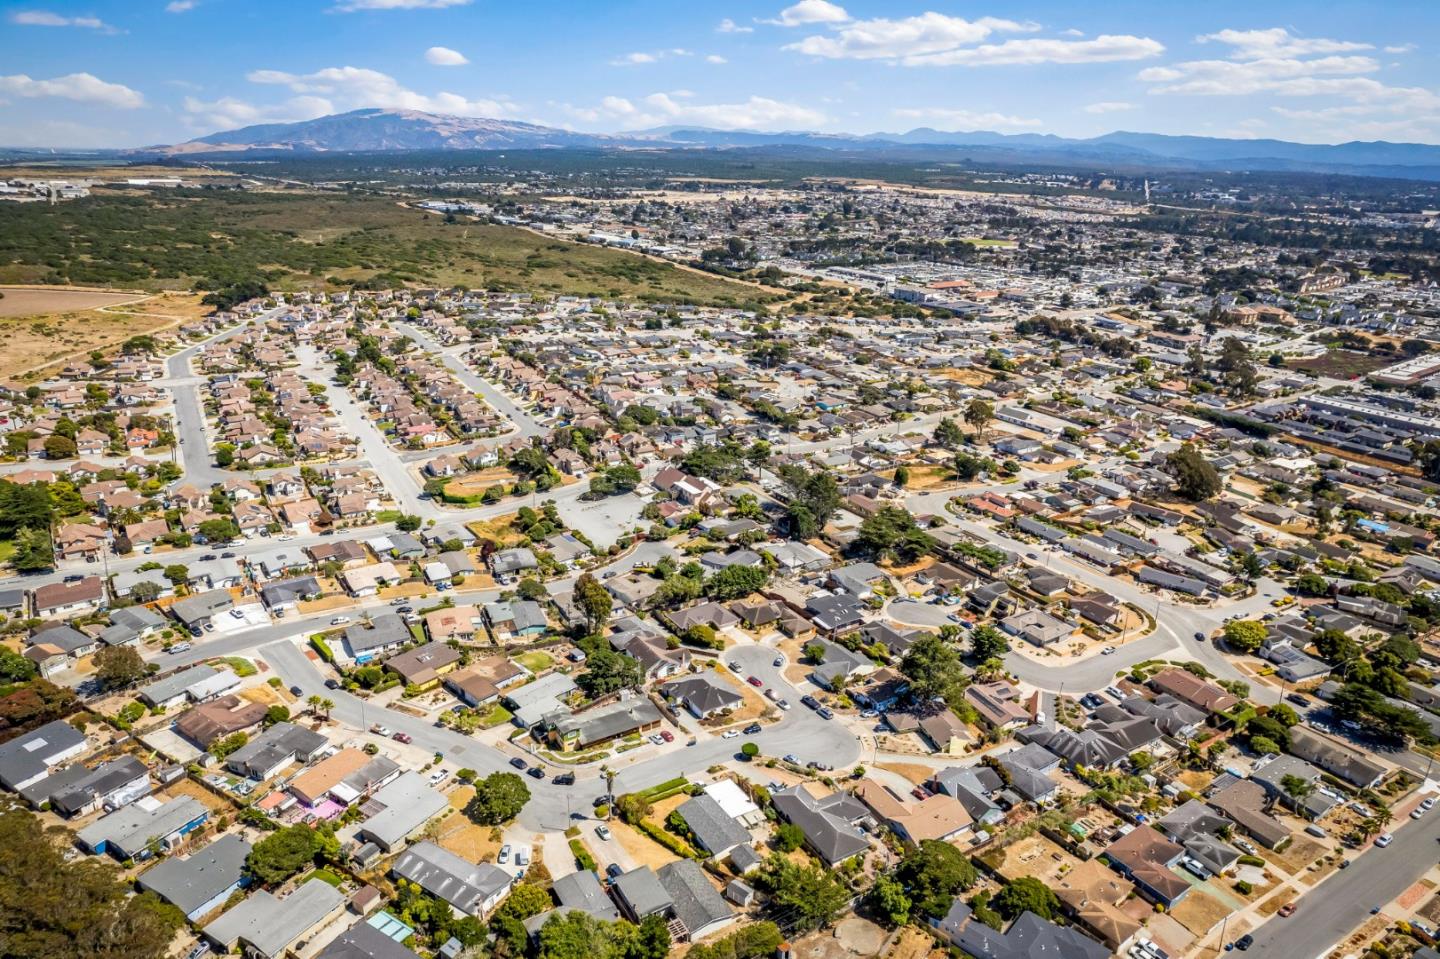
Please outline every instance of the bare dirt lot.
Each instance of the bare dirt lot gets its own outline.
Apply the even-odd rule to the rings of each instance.
[[[0,300],[0,339],[6,346],[0,353],[0,380],[19,376],[35,379],[48,367],[74,357],[84,357],[92,351],[113,348],[130,337],[174,327],[202,316],[208,308],[202,307],[197,296],[189,294],[167,294],[150,297],[90,291],[46,290],[4,288],[5,298]],[[41,306],[39,298],[48,298],[49,306]],[[69,305],[55,298],[72,298]],[[86,309],[84,303],[99,304]]]
[[[114,306],[145,298],[143,294],[117,293],[103,291],[50,288],[8,287],[0,287],[0,317],[17,317],[93,309],[105,306]]]

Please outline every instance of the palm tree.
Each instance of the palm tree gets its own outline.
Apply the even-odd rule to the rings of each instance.
[[[322,698],[317,694],[313,694],[306,698],[306,703],[312,713],[318,713]]]
[[[616,777],[616,773],[608,764],[602,766],[601,771],[606,783],[608,804],[607,802],[607,820],[613,812],[613,784]]]
[[[322,698],[319,704],[324,713],[327,720],[330,718],[331,711],[335,705],[334,701],[328,698]]]

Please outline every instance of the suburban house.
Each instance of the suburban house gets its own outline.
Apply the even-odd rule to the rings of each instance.
[[[415,686],[423,690],[438,686],[442,676],[458,668],[462,654],[443,643],[431,642],[392,657],[384,662],[385,669],[398,675],[406,686]]]
[[[220,906],[247,882],[245,863],[252,846],[237,834],[225,834],[186,857],[170,857],[140,875],[135,882],[142,891],[150,892],[179,909],[192,923]]]
[[[698,719],[706,719],[714,715],[737,708],[744,702],[743,697],[723,682],[703,674],[671,681],[660,687],[661,693],[671,702],[682,706]]]
[[[1032,959],[1052,956],[1065,959],[1109,959],[1111,950],[1074,929],[1047,921],[1026,910],[1002,933],[975,918],[970,907],[961,898],[956,898],[946,916],[940,919],[931,919],[930,924],[963,954],[991,959]]]
[[[1113,867],[1132,882],[1146,898],[1170,908],[1189,893],[1192,885],[1174,871],[1175,866],[1185,854],[1185,849],[1148,825],[1141,825],[1112,843],[1104,852]]]
[[[407,848],[393,864],[391,871],[394,876],[417,884],[428,893],[445,902],[458,914],[483,919],[494,909],[509,891],[515,880],[512,874],[491,863],[471,863],[426,840]]]
[[[848,793],[838,792],[823,798],[817,798],[802,784],[772,794],[772,804],[781,818],[799,827],[805,837],[806,846],[828,866],[832,867],[870,849],[870,841],[858,825],[863,822],[874,823],[871,815],[864,805]]]

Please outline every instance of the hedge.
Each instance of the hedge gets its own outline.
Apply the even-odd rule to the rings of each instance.
[[[331,665],[335,665],[335,657],[326,640],[319,634],[315,634],[310,637],[310,644],[325,662]]]
[[[638,824],[637,828],[650,838],[677,855],[685,858],[696,859],[700,858],[699,854],[687,844],[678,838],[664,830],[649,820],[641,820]]]
[[[594,870],[598,867],[595,861],[583,844],[580,839],[570,839],[569,846],[575,858],[578,868],[582,870]]]

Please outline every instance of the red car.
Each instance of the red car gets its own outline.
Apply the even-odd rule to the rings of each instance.
[[[1298,908],[1298,903],[1294,901],[1286,904],[1278,911],[1278,915],[1282,917],[1290,917]]]
[[[929,797],[932,794],[923,786],[917,785],[910,793],[918,800],[923,800]]]
[[[409,734],[402,732],[395,732],[392,737],[394,740],[404,744],[408,744],[412,742],[412,738]]]
[[[674,741],[674,735],[667,730],[662,730],[659,734],[665,742],[669,743]]]
[[[756,677],[752,675],[747,678],[747,682],[751,685],[755,687],[761,687],[763,684],[761,680]]]

